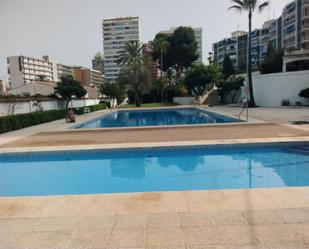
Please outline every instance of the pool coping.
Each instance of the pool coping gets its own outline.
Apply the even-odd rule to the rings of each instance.
[[[294,143],[309,143],[309,136],[303,137],[276,138],[258,139],[249,139],[227,140],[215,140],[187,141],[167,142],[145,143],[132,143],[110,144],[83,145],[57,146],[44,146],[34,147],[0,148],[0,154],[16,153],[39,152],[60,152],[93,150],[121,150],[140,149],[145,148],[149,149],[153,148],[182,147],[190,146],[192,147],[197,146],[234,145],[251,145],[255,144],[259,145],[275,143],[279,144]]]

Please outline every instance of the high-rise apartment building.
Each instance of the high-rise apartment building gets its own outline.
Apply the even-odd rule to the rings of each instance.
[[[302,31],[301,38],[301,47],[308,50],[309,48],[309,0],[303,0],[302,3],[301,20],[301,27]]]
[[[213,43],[214,59],[215,63],[220,67],[222,67],[225,56],[225,54],[229,56],[233,63],[234,67],[238,67],[243,64],[246,64],[247,56],[247,33],[243,31],[237,31],[232,33],[232,37],[224,39],[214,44]]]
[[[113,82],[117,79],[121,69],[121,66],[117,62],[120,54],[124,53],[124,44],[130,41],[135,41],[139,42],[139,17],[126,17],[124,18],[109,19],[103,20],[103,28],[104,51],[105,59],[104,64],[105,80]]]
[[[300,48],[301,40],[300,41],[301,35],[301,8],[300,8],[302,0],[295,0],[284,7],[281,18],[282,18],[282,47],[288,49],[295,49]]]
[[[196,63],[200,64],[203,63],[203,29],[201,28],[194,28],[195,37],[197,42],[198,48],[198,54],[199,56],[197,60],[196,59]]]
[[[198,52],[198,59],[194,62],[198,64],[199,64],[203,62],[203,29],[201,28],[192,28],[194,32],[196,41],[197,42]],[[178,28],[174,27],[173,27],[168,30],[158,32],[160,33],[169,34],[171,34]]]
[[[285,6],[281,16],[276,19],[270,20],[264,23],[261,29],[254,30],[251,34],[252,38],[251,42],[252,44],[251,59],[253,67],[257,68],[266,56],[269,44],[271,44],[274,49],[278,51],[281,49],[286,50],[292,50],[309,49],[309,0],[294,0]],[[234,58],[234,53],[229,52],[229,46],[234,46],[234,34],[231,38],[225,39],[214,44],[213,46],[215,63],[222,67],[223,58],[225,54],[229,55],[232,54],[232,60],[236,68],[242,70],[247,66],[243,64],[246,60],[248,41],[248,35],[238,36],[237,39],[236,53],[238,58],[236,62]]]
[[[95,54],[94,59],[92,59],[92,69],[99,71],[104,75],[105,74],[104,71],[104,57],[102,53],[99,52]]]
[[[41,59],[34,58],[25,56],[12,56],[7,58],[8,69],[9,79],[9,88],[15,88],[22,85],[29,83],[40,78],[44,78],[44,79],[49,81],[58,82],[62,76],[68,75],[72,75],[73,71],[71,67],[56,63],[55,61],[51,60],[49,56],[45,56]]]

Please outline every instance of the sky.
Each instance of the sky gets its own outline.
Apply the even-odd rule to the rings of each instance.
[[[101,23],[103,19],[131,16],[140,16],[140,38],[143,43],[153,39],[160,30],[166,30],[172,27],[182,26],[203,27],[203,61],[207,61],[208,54],[212,49],[212,44],[224,38],[229,37],[231,32],[237,30],[248,30],[247,23],[247,16],[245,12],[241,13],[227,9],[231,4],[231,0],[0,0],[0,79],[7,79],[7,73],[6,56],[22,55],[40,58],[44,55],[48,55],[60,63],[70,65],[77,65],[91,67],[91,60],[96,52],[103,52],[103,44]],[[290,0],[272,0],[270,6],[261,14],[255,12],[253,20],[253,28],[259,28],[266,21],[280,16],[283,8]]]

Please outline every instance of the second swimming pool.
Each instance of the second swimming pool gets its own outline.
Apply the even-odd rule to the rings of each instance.
[[[204,110],[197,108],[172,108],[170,109],[159,109],[137,110],[128,110],[114,111],[108,114],[106,114],[100,117],[81,124],[73,127],[77,129],[110,128],[129,127],[152,126],[160,126],[183,125],[213,124],[218,123],[224,123],[243,122],[236,118],[226,116]]]
[[[309,144],[267,144],[263,145],[236,145],[189,147],[156,148],[150,149],[126,149],[120,150],[55,152],[12,154],[0,154],[0,196],[28,196],[51,195],[91,194],[106,193],[150,192],[165,191],[202,190],[227,189],[240,189],[309,186]]]

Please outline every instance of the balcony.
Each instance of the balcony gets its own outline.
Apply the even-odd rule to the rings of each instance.
[[[309,0],[303,0],[302,6],[309,6]]]
[[[304,6],[302,9],[302,19],[304,20],[308,20],[309,18],[309,4],[308,6]]]
[[[309,23],[304,23],[302,26],[302,30],[305,31],[309,31]]]
[[[301,38],[301,42],[304,43],[308,43],[309,41],[309,32],[304,32]]]

